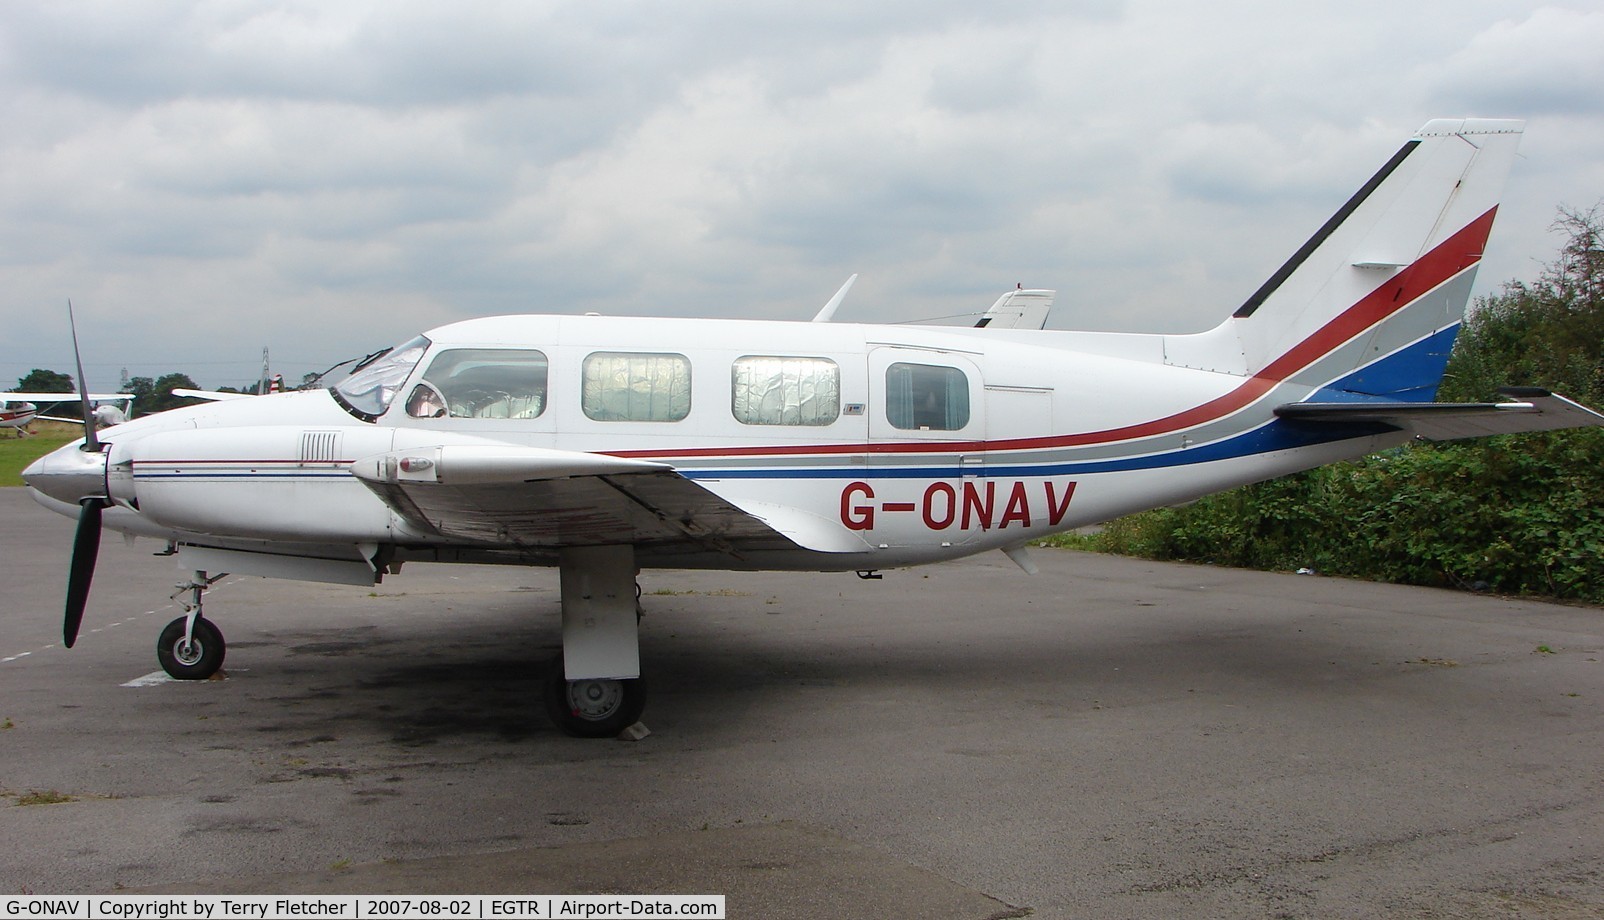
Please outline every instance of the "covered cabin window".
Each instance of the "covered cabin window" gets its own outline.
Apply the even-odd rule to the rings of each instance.
[[[689,360],[683,355],[671,354],[599,352],[590,355],[584,360],[581,400],[584,414],[592,420],[670,422],[682,420],[689,415],[691,398],[691,370]]]
[[[970,416],[968,379],[962,370],[952,367],[893,362],[887,369],[886,388],[886,417],[894,428],[906,430],[959,430],[967,426]]]
[[[736,360],[732,369],[732,413],[740,423],[752,425],[824,426],[834,423],[840,412],[840,372],[836,362],[824,358],[748,356]]]
[[[530,419],[541,416],[547,404],[548,362],[546,355],[538,350],[463,348],[442,351],[433,359],[419,384],[415,385],[408,398],[407,413],[414,417]]]

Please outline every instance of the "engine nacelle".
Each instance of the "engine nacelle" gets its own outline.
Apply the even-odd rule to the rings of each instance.
[[[390,449],[394,430],[380,427],[335,427],[263,426],[168,430],[111,444],[107,478],[112,499],[165,528],[221,536],[313,542],[385,542],[392,539],[392,515],[388,507],[348,471],[352,459]]]

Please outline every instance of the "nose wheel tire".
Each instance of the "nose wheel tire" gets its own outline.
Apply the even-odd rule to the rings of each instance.
[[[208,620],[200,618],[195,621],[192,640],[185,642],[187,617],[178,617],[168,624],[161,633],[157,643],[157,656],[162,669],[173,678],[180,680],[202,680],[210,677],[220,669],[225,655],[225,643],[221,632]]]
[[[644,682],[640,679],[614,680],[593,679],[568,681],[565,676],[563,658],[559,654],[549,669],[544,691],[546,708],[551,720],[564,732],[573,737],[592,738],[615,737],[639,720],[646,702]]]

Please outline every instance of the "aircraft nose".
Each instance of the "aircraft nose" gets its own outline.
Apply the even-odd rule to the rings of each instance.
[[[107,496],[106,476],[108,457],[106,453],[82,450],[79,444],[68,444],[38,459],[23,471],[22,477],[29,487],[53,499],[76,506],[85,498]]]

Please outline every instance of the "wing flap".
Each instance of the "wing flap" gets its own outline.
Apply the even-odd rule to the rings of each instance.
[[[1501,403],[1385,403],[1370,401],[1347,403],[1294,403],[1278,407],[1274,413],[1284,420],[1314,424],[1379,424],[1406,431],[1426,440],[1449,440],[1501,434],[1557,430],[1604,425],[1604,415],[1562,396],[1543,390],[1523,388],[1502,391],[1507,395],[1517,397],[1516,401]]]

